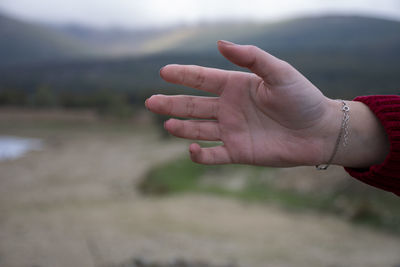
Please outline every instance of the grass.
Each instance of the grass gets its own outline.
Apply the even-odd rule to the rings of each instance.
[[[6,118],[4,115],[0,120],[0,131],[3,135],[7,134],[12,135],[25,135],[32,136],[49,135],[82,133],[93,134],[118,134],[123,135],[142,134],[146,134],[157,130],[152,123],[142,122],[135,121],[137,117],[133,116],[129,119],[123,119],[103,117],[99,116],[87,117],[85,113],[81,113],[77,112],[66,118],[62,116],[64,114],[69,114],[69,111],[64,111],[54,110],[61,114],[61,116],[56,115],[48,118],[38,118],[39,115],[33,113],[32,118],[26,117]],[[45,113],[51,114],[52,110],[46,110]],[[24,115],[29,114],[30,110],[26,110]]]
[[[288,208],[296,208],[296,209],[308,207],[321,208],[321,202],[317,201],[316,197],[311,195],[302,195],[297,193],[284,190],[280,190],[258,178],[268,172],[273,175],[274,169],[259,167],[253,167],[241,165],[210,166],[195,164],[189,158],[184,157],[156,167],[150,170],[143,181],[139,184],[138,189],[143,193],[153,195],[167,195],[188,192],[198,192],[230,197],[252,202],[274,202],[283,204]],[[203,178],[212,175],[217,181],[220,175],[228,176],[228,177],[238,171],[246,173],[246,181],[243,187],[238,190],[227,188],[225,185],[217,183],[205,184]]]
[[[310,211],[334,214],[348,219],[352,222],[370,226],[393,233],[400,234],[400,211],[399,198],[391,194],[370,188],[365,187],[359,183],[353,183],[337,188],[330,193],[319,193],[317,188],[313,193],[302,193],[295,190],[278,188],[268,177],[275,177],[278,173],[276,169],[238,165],[212,166],[206,166],[193,163],[186,157],[173,160],[169,162],[155,167],[148,172],[138,187],[139,191],[145,194],[161,196],[191,192],[209,194],[232,198],[247,202],[262,203],[273,203],[290,210],[299,211]],[[245,180],[240,188],[231,188],[224,183],[235,177],[239,174]]]

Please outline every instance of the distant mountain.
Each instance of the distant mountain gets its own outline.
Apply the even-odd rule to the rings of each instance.
[[[398,50],[400,43],[400,22],[374,18],[351,16],[326,16],[322,17],[314,17],[302,18],[275,23],[259,24],[253,23],[211,24],[179,29],[174,33],[182,38],[177,38],[175,42],[169,42],[169,46],[164,46],[162,50],[186,52],[193,52],[215,48],[215,41],[219,39],[224,39],[244,44],[253,44],[262,48],[282,51],[291,50],[306,50],[323,49],[346,50],[355,48],[364,50],[372,48]],[[159,39],[160,42],[165,39]]]
[[[0,14],[0,66],[31,64],[49,62],[55,62],[84,60],[92,58],[103,58],[141,54],[141,45],[148,40],[160,36],[167,31],[163,30],[136,30],[110,29],[104,30],[91,28],[78,25],[47,25],[35,23],[29,23]]]
[[[215,23],[164,30],[138,31],[112,29],[108,30],[96,30],[76,25],[50,27],[31,25],[2,17],[0,23],[0,62],[14,63],[14,67],[0,67],[0,90],[14,88],[31,90],[43,85],[59,91],[90,91],[104,88],[127,91],[148,91],[167,86],[158,77],[158,70],[163,65],[169,63],[195,64],[230,69],[239,69],[223,59],[216,49],[216,40],[224,39],[243,44],[254,44],[288,61],[303,73],[329,96],[349,98],[358,94],[385,93],[400,93],[400,22],[373,18],[346,16],[329,16],[297,19],[276,23],[263,24],[249,23]],[[28,65],[22,63],[32,63]]]
[[[40,25],[32,24],[13,19],[0,14],[0,65],[12,65],[48,61],[56,61],[74,58],[78,59],[83,56],[93,55],[93,51],[86,44],[75,38],[71,37],[52,29],[44,27]]]
[[[52,26],[52,28],[63,34],[78,40],[94,48],[98,51],[101,51],[103,57],[106,56],[110,56],[114,57],[119,56],[134,55],[143,54],[143,46],[147,41],[155,39],[169,32],[171,30],[159,29],[124,29],[120,28],[100,29],[87,27],[77,24],[70,24],[68,25],[62,25]]]
[[[305,18],[274,23],[205,23],[194,26],[184,26],[171,29],[160,29],[132,30],[115,28],[111,29],[95,29],[76,24],[64,25],[43,25],[24,22],[4,16],[0,14],[0,65],[10,64],[82,59],[93,57],[99,58],[166,53],[188,54],[207,52],[215,53],[216,40],[223,39],[245,44],[254,44],[266,50],[283,55],[292,53],[308,55],[309,53],[351,51],[361,54],[374,49],[373,57],[381,53],[387,54],[398,53],[400,45],[400,22],[364,17],[340,16]]]

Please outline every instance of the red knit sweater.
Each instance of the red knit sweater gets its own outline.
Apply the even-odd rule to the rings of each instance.
[[[382,164],[370,166],[368,169],[359,169],[345,168],[349,174],[365,183],[396,194],[400,197],[400,96],[392,95],[388,95],[384,96],[364,96],[355,98],[354,100],[364,103],[371,109],[381,122],[385,129],[388,135],[390,144],[390,153]]]

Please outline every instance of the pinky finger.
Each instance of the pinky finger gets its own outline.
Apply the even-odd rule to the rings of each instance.
[[[191,159],[194,162],[201,164],[212,165],[223,164],[227,164],[232,163],[232,161],[228,151],[225,146],[222,145],[220,146],[204,148],[201,148],[199,144],[195,143],[192,143],[189,148]]]

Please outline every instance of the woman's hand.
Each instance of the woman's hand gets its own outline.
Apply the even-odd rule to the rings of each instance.
[[[176,96],[154,95],[146,101],[146,107],[155,113],[179,117],[199,119],[202,120],[184,120],[170,119],[165,124],[165,129],[173,135],[187,139],[215,141],[222,141],[224,145],[208,148],[202,148],[196,143],[189,145],[192,161],[204,164],[217,164],[238,163],[269,166],[280,166],[315,165],[327,162],[332,153],[340,128],[342,116],[341,103],[327,98],[309,81],[292,66],[254,46],[238,45],[224,41],[218,41],[218,49],[227,59],[240,66],[248,68],[252,73],[221,70],[197,66],[167,65],[160,72],[161,77],[168,82],[187,86],[213,93],[218,97]],[[356,104],[351,105],[358,108]]]

